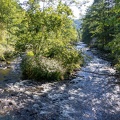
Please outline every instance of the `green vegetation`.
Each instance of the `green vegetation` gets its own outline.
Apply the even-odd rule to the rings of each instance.
[[[40,81],[47,80],[59,80],[64,78],[65,70],[61,63],[58,61],[57,60],[44,57],[40,56],[36,57],[32,56],[33,57],[28,56],[27,57],[23,59],[21,67],[22,67],[23,74],[23,78],[25,79],[29,79],[42,80]]]
[[[0,60],[6,60],[8,57],[12,57],[13,56],[12,53],[14,53],[14,48],[17,36],[16,35],[16,31],[20,28],[17,26],[21,23],[22,17],[22,9],[18,3],[14,0],[10,0],[4,1],[6,0],[0,0]],[[11,55],[8,55],[9,52]]]
[[[67,5],[60,2],[58,2],[57,6],[52,7],[52,3],[41,9],[38,1],[32,0],[27,0],[29,1],[24,4],[26,6],[26,10],[23,9],[16,0],[1,0],[0,3],[0,47],[1,51],[0,56],[1,59],[6,60],[6,58],[11,58],[14,54],[15,53],[25,54],[25,56],[22,61],[21,65],[23,76],[23,78],[27,79],[44,80],[58,80],[63,79],[71,74],[74,70],[74,69],[79,68],[81,63],[82,63],[82,59],[81,55],[75,48],[73,44],[73,43],[77,42],[78,35],[76,29],[73,24],[73,20],[69,17],[73,15],[71,10]]]
[[[112,58],[117,69],[120,71],[120,4],[119,0],[115,0],[113,5],[111,7],[111,4],[109,3],[98,0],[95,0],[94,4],[89,8],[85,17],[83,20],[82,33],[82,37],[83,41],[91,45],[95,46],[104,51],[110,53],[108,57],[111,58]]]

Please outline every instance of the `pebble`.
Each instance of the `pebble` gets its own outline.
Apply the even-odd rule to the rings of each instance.
[[[33,99],[37,100],[41,98],[37,95],[33,95]]]
[[[33,94],[31,92],[27,91],[25,91],[25,94],[29,95]]]
[[[40,106],[38,104],[34,104],[33,107],[34,108],[38,108]]]

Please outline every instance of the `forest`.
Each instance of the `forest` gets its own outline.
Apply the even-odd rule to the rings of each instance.
[[[87,13],[83,19],[82,29],[80,30],[82,35],[82,39],[85,43],[89,44],[89,46],[93,47],[93,46],[98,48],[99,50],[105,52],[103,53],[107,53],[107,55],[106,57],[111,60],[113,64],[119,72],[120,70],[120,1],[118,0],[109,1],[105,0],[94,0],[94,2],[92,6],[87,10]]]

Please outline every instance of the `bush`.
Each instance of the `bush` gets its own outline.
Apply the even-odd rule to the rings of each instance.
[[[14,58],[14,57],[16,53],[13,51],[5,51],[4,53],[4,57],[7,61],[7,59],[11,59]]]
[[[0,60],[6,61],[7,60],[11,59],[15,56],[15,52],[13,47],[12,46],[0,44]]]
[[[63,79],[65,74],[65,70],[60,62],[57,61],[57,60],[44,57],[41,56],[37,57],[33,56],[35,57],[28,56],[26,57],[22,60],[21,66],[23,77],[23,79],[28,79],[41,80],[39,81],[44,80],[49,80],[47,81],[55,80],[59,80]]]
[[[71,73],[75,70],[73,69],[80,68],[80,64],[82,63],[82,58],[81,54],[77,51],[73,49],[69,50],[65,49],[67,50],[63,50],[62,55],[61,53],[61,58],[59,58],[63,61],[63,65],[66,67],[67,71],[67,72]]]
[[[116,68],[120,73],[120,58],[115,66]]]
[[[111,54],[114,58],[115,63],[116,65],[115,64],[116,69],[120,72],[120,33],[116,35],[114,39],[110,42],[109,43],[107,46],[108,46],[111,51]]]
[[[53,46],[49,51],[47,54],[48,57],[53,58],[59,61],[62,61],[62,65],[65,66],[63,67],[67,69],[67,73],[70,73],[74,71],[74,69],[79,68],[80,68],[81,63],[82,65],[83,59],[80,52],[76,50],[73,46],[65,46],[63,47],[59,46],[60,44],[57,45]]]

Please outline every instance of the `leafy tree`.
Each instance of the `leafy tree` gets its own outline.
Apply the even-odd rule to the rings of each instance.
[[[4,59],[4,53],[5,53],[12,50],[13,51],[14,49],[14,45],[17,38],[16,33],[16,32],[19,28],[18,27],[20,23],[22,18],[21,18],[22,16],[21,11],[22,13],[22,8],[20,6],[17,2],[16,0],[10,0],[4,1],[6,0],[1,0],[0,3],[0,32],[1,30],[0,35],[0,46],[1,50],[0,57],[3,57]],[[13,46],[11,46],[12,44]]]
[[[71,10],[67,5],[60,2],[59,3],[56,7],[51,7],[53,6],[46,7],[42,10],[40,9],[39,4],[39,3],[33,0],[29,0],[26,4],[27,5],[27,9],[25,15],[25,16],[20,25],[20,27],[17,34],[19,39],[18,39],[16,44],[16,48],[19,52],[24,51],[24,52],[29,51],[27,52],[31,51],[33,54],[32,58],[35,59],[30,61],[33,62],[38,65],[38,68],[34,68],[37,69],[41,67],[40,60],[42,63],[42,58],[48,58],[48,62],[52,60],[60,62],[61,67],[65,69],[63,74],[62,72],[62,76],[66,75],[66,73],[72,73],[74,69],[79,67],[80,65],[80,57],[81,57],[78,52],[74,47],[72,43],[76,42],[77,40],[77,32],[74,26],[73,27],[73,22],[69,16],[73,15]],[[28,69],[25,64],[25,68],[23,68],[23,73],[24,75],[24,71],[26,76],[30,76],[29,75]],[[45,75],[50,74],[52,73],[45,73]],[[29,57],[24,61],[28,61]],[[23,65],[24,63],[26,64],[28,62],[23,62]],[[34,69],[30,68],[31,69],[32,69],[34,73]],[[49,65],[48,68],[50,67]],[[27,75],[26,73],[27,70]],[[57,77],[60,78],[62,77]]]

